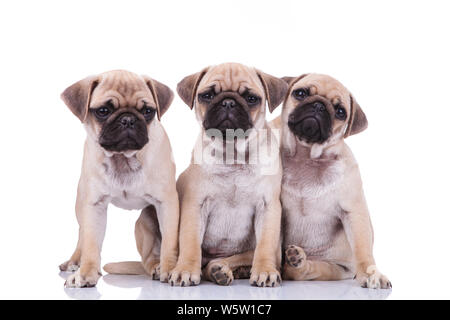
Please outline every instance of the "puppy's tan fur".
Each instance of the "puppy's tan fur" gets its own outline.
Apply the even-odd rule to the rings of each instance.
[[[124,209],[143,209],[135,228],[137,248],[142,258],[142,263],[121,263],[104,266],[106,271],[116,273],[146,273],[167,282],[169,271],[175,266],[178,253],[178,237],[179,205],[175,181],[175,170],[170,143],[159,119],[169,106],[173,98],[173,94],[169,88],[155,80],[126,71],[111,71],[79,81],[64,91],[62,98],[75,115],[84,123],[87,133],[84,152],[81,176],[79,181],[76,204],[76,214],[79,225],[79,240],[75,251],[69,260],[60,266],[60,270],[75,271],[66,281],[66,285],[72,287],[95,286],[100,276],[100,254],[106,226],[106,213],[109,202]],[[157,110],[157,114],[147,126],[149,142],[139,151],[129,151],[121,153],[109,152],[102,148],[98,142],[101,126],[89,110],[100,106],[110,99],[116,108],[142,108],[144,102]]]
[[[177,182],[177,188],[180,198],[180,255],[176,268],[172,271],[169,282],[174,285],[194,285],[199,283],[203,265],[205,278],[227,286],[233,279],[233,271],[241,271],[251,266],[250,282],[259,286],[274,286],[280,283],[279,269],[280,265],[280,230],[281,208],[279,197],[281,185],[281,164],[272,175],[261,175],[261,164],[195,164],[193,155],[191,164],[180,176]],[[280,103],[288,87],[281,80],[240,64],[228,63],[210,67],[196,74],[187,77],[178,84],[177,91],[186,104],[195,109],[197,120],[201,123],[205,117],[206,109],[198,100],[198,93],[214,85],[214,92],[229,91],[241,93],[248,87],[262,97],[262,105],[249,112],[255,129],[269,129],[265,120],[265,101],[267,100],[271,111]],[[264,138],[258,137],[261,144],[265,143]],[[278,162],[280,156],[276,150],[276,157]]]
[[[373,240],[373,231],[363,191],[358,165],[349,148],[344,142],[344,138],[367,128],[367,120],[362,110],[348,90],[336,80],[326,75],[309,74],[295,78],[285,78],[291,86],[284,103],[281,117],[272,122],[273,126],[282,129],[281,151],[283,166],[283,177],[281,197],[283,210],[283,247],[287,256],[283,268],[283,278],[293,280],[337,280],[355,277],[362,286],[373,288],[387,288],[391,286],[389,280],[377,270],[372,252]],[[347,116],[345,122],[334,118],[334,110],[328,110],[332,117],[332,135],[322,144],[311,144],[300,140],[292,133],[287,124],[289,116],[299,103],[291,93],[300,88],[309,88],[311,96],[319,96],[328,100],[333,105],[339,103],[346,110]]]

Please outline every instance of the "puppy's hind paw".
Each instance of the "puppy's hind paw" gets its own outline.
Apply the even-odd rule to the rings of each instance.
[[[208,271],[210,272],[210,276],[213,280],[213,281],[219,285],[230,285],[233,280],[233,273],[232,271],[227,265],[218,263],[214,263]]]
[[[74,272],[78,270],[79,268],[79,263],[74,261],[69,260],[59,265],[60,272],[61,271]]]
[[[300,268],[305,264],[306,258],[306,254],[302,248],[294,245],[289,245],[285,251],[286,261],[289,265],[295,268]]]
[[[154,280],[160,280],[161,272],[160,264],[158,263],[152,268],[149,275]],[[167,281],[168,280],[164,281],[167,282]],[[163,282],[162,279],[161,281]]]

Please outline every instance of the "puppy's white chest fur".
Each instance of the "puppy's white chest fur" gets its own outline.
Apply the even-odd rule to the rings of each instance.
[[[330,250],[334,245],[336,238],[343,236],[343,229],[339,218],[341,211],[338,200],[338,191],[344,178],[344,163],[335,156],[323,159],[313,159],[297,157],[283,157],[284,172],[281,197],[283,208],[285,235],[285,245],[294,244],[302,246],[306,253],[310,256],[321,256]]]
[[[145,184],[145,176],[141,164],[136,157],[132,157],[128,158],[122,155],[115,155],[111,157],[105,158],[103,165],[105,170],[105,178],[106,186],[109,190],[110,198],[111,203],[118,207],[128,210],[137,210],[142,209],[147,206],[152,202],[152,197],[144,191],[149,188]]]
[[[215,174],[211,174],[211,177],[214,181],[214,188],[210,190],[203,204],[201,214],[205,217],[201,220],[206,222],[202,227],[204,230],[204,240],[202,246],[204,259],[228,256],[248,250],[254,249],[255,245],[255,241],[253,221],[255,213],[259,206],[264,206],[263,194],[259,194],[257,187],[259,179],[250,166],[244,166],[241,168],[221,168],[216,165]]]

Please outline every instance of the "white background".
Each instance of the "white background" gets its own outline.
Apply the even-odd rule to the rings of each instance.
[[[171,291],[144,278],[112,279],[120,285],[109,285],[102,279],[97,289],[84,291],[65,291],[57,266],[71,255],[76,243],[78,226],[75,217],[74,206],[85,135],[83,127],[58,97],[68,85],[86,76],[113,69],[126,69],[151,76],[175,89],[178,81],[208,65],[234,61],[253,66],[276,76],[297,75],[307,72],[327,73],[335,77],[351,90],[370,120],[368,130],[347,140],[359,162],[375,232],[375,258],[380,269],[393,282],[392,299],[430,298],[450,298],[449,255],[450,236],[448,123],[450,114],[449,95],[450,57],[449,36],[450,24],[448,3],[444,1],[260,1],[79,1],[2,1],[0,5],[0,138],[1,144],[0,175],[0,298],[138,298],[142,282],[159,289],[168,298],[208,297],[208,284],[191,296],[191,289],[179,288]],[[177,96],[162,121],[171,141],[179,173],[187,167],[198,127],[193,113]],[[133,233],[138,212],[129,212],[110,206],[102,262],[138,259]],[[249,297],[282,298],[288,287],[292,289],[290,297],[340,298],[327,289],[316,294],[323,284],[305,283],[289,284],[277,290],[253,288]],[[247,284],[242,282],[243,292],[232,288],[220,292],[233,299],[246,290]],[[147,297],[154,297],[157,293],[148,288]]]

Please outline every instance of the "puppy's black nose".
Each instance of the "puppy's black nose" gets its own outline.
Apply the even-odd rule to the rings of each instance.
[[[316,112],[324,112],[326,109],[325,105],[323,103],[319,102],[315,102],[313,105]]]
[[[137,120],[135,116],[131,114],[123,114],[119,119],[120,124],[125,128],[133,128],[136,121]]]
[[[234,107],[236,103],[234,99],[227,98],[222,101],[222,106],[228,109],[229,109]]]

